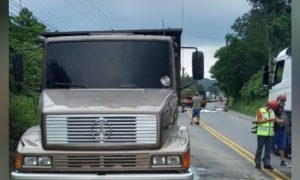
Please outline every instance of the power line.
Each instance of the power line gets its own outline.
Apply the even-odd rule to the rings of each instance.
[[[57,29],[45,22],[40,19],[34,15],[32,13],[32,16],[36,19],[41,22],[44,22],[42,23],[48,26],[48,27],[54,29],[52,30],[57,30]],[[16,4],[11,4],[18,9],[20,11],[21,11],[23,7],[21,7],[21,5],[13,1],[10,2],[14,3]]]
[[[57,28],[56,28],[44,21],[37,17],[33,14],[32,15],[33,17],[44,24],[48,27],[54,30],[57,30]],[[19,4],[15,5],[17,4],[11,4],[13,5],[18,9],[21,11],[23,9],[17,5]],[[10,2],[14,3],[16,2],[12,1]]]
[[[13,10],[17,12],[18,12],[18,7],[14,6],[14,4],[10,4],[9,7],[9,9]]]
[[[23,8],[22,5],[22,4],[21,0],[19,0],[19,5],[22,9]]]
[[[32,16],[34,17],[41,22],[44,22],[42,23],[48,26],[54,30],[61,30],[64,28],[60,28],[62,27],[55,25],[58,23],[55,21],[50,21],[48,18],[47,22],[48,21],[47,23],[46,21],[41,19],[34,15]],[[17,8],[21,9],[24,8],[20,5],[22,4],[19,4],[16,2],[12,0],[11,0],[12,4],[13,2],[14,4],[20,6]],[[35,8],[36,10],[36,6],[34,6]],[[32,5],[31,2],[30,4]],[[44,15],[43,16],[44,18]]]
[[[18,10],[22,9],[21,8],[15,4],[10,3],[9,5],[13,5],[9,7],[11,8],[12,6]]]
[[[92,0],[88,1],[94,5],[94,6],[98,11],[99,12],[106,18],[108,22],[110,22],[117,30],[117,27],[110,19],[97,5],[97,4],[92,1]]]
[[[92,11],[86,6],[85,5],[84,3],[83,3],[79,0],[78,1],[82,7],[84,7],[87,11],[92,13],[96,16],[98,16],[98,14],[97,14]],[[103,23],[102,21],[101,23]],[[100,19],[99,18],[99,20],[100,20]]]
[[[54,20],[55,21],[48,19],[48,16],[43,14],[43,13],[39,11],[37,7],[35,5],[28,1],[26,1],[32,8],[32,9],[34,8],[37,15],[38,13],[40,17],[41,17],[50,24],[50,22],[52,26],[59,30],[63,30],[64,29],[60,26],[56,24],[58,23]]]
[[[72,8],[77,12],[78,12],[84,17],[89,18],[87,19],[91,20],[89,17],[84,14],[77,8],[70,3],[66,0],[63,1],[65,2]],[[98,23],[92,24],[95,22],[92,23],[91,21],[87,21],[93,25],[97,24]],[[97,28],[97,25],[96,26]]]
[[[71,26],[70,26],[64,22],[50,11],[41,4],[40,5],[39,1],[35,1],[36,5],[39,5],[37,6],[41,7],[42,11],[43,9],[45,13],[46,12],[50,15],[49,18],[50,16],[53,20],[57,20],[61,25],[67,26],[67,28],[72,29]]]
[[[66,23],[56,16],[44,6],[40,3],[38,1],[34,3],[33,3],[28,0],[28,1],[25,2],[29,5],[30,3],[30,7],[34,8],[38,15],[44,19],[44,20],[33,15],[36,19],[45,24],[49,27],[55,30],[60,30],[65,29],[61,27],[61,25],[66,26],[70,29],[72,29],[70,26],[66,25]],[[109,18],[97,5],[97,4],[90,0],[90,3],[95,7],[97,12],[99,12],[100,13],[93,12],[91,8],[90,8],[79,0],[80,5],[88,11],[94,15],[99,17],[101,17],[97,19],[103,24],[108,27],[112,29],[117,26],[114,24],[112,22]],[[73,4],[67,1],[68,0],[63,0],[77,12],[78,12],[84,17],[90,20],[89,22],[90,24],[98,26],[96,21],[88,16],[84,13],[77,7]],[[19,1],[21,2],[15,2],[19,0],[11,0],[12,3],[9,3],[16,7],[19,6],[18,9],[22,9],[23,8],[21,4],[22,4],[21,0]],[[107,23],[106,23],[101,20],[103,17],[109,22]],[[24,7],[24,2],[23,5]]]
[[[30,1],[26,1],[28,4],[29,5],[33,8],[34,8],[37,15],[38,13],[40,17],[41,16],[44,20],[45,21],[46,21],[54,27],[59,30],[63,30],[63,28],[61,26],[57,25],[57,22],[49,19],[47,18],[47,14],[46,16],[41,12],[38,11],[35,5],[36,4],[31,3]]]
[[[10,22],[19,27],[26,28],[30,28],[27,26],[25,26],[18,23],[13,20],[11,21]],[[16,17],[20,16],[15,14],[16,13],[9,12],[9,15]],[[14,32],[9,32],[9,34],[18,34],[20,33]],[[26,32],[29,34],[34,34],[31,32]],[[11,6],[10,8],[12,8]],[[29,40],[28,42],[30,42]]]
[[[20,7],[15,5],[16,4],[10,4],[9,9],[12,10],[16,11],[16,12],[20,11]],[[27,26],[25,26],[20,24],[16,22],[12,19],[13,20],[10,20],[11,23],[17,26],[25,29],[29,27]],[[9,12],[9,15],[15,17],[17,17],[20,16],[12,12]],[[18,34],[19,36],[19,33],[15,32],[11,32],[10,30],[9,34],[14,35]],[[29,43],[33,42],[36,43],[36,41],[28,41],[28,40],[25,42],[31,42]],[[31,32],[26,32],[29,34],[34,34]]]

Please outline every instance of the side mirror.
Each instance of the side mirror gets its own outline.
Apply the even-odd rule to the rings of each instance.
[[[14,81],[18,82],[16,83],[21,83],[23,80],[23,62],[22,55],[18,54],[15,54],[13,58],[13,69]]]
[[[204,75],[204,57],[203,53],[199,51],[195,51],[194,53],[193,51],[192,58],[192,67],[193,79],[198,80],[199,80],[203,79]]]
[[[268,86],[269,86],[269,65],[264,65],[263,70],[263,85]]]

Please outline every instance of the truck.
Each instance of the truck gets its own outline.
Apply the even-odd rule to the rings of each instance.
[[[291,74],[292,64],[291,47],[288,47],[281,51],[274,59],[272,64],[274,65],[274,68],[271,72],[268,64],[264,66],[263,79],[263,83],[269,90],[269,95],[268,99],[271,100],[276,100],[278,95],[282,94],[286,94],[287,98],[287,100],[285,104],[285,117],[287,122],[286,131],[286,147],[285,154],[287,157],[291,157],[291,127],[292,123],[291,119],[292,113],[292,101],[291,84],[291,80],[292,72]],[[269,82],[270,76],[271,73],[273,75],[271,78],[272,78],[271,82]]]
[[[11,179],[16,180],[26,179],[34,180],[89,179],[98,180],[102,179],[117,180],[151,179],[188,180],[193,179],[194,174],[191,167],[189,133],[187,127],[178,125],[178,105],[180,101],[180,61],[181,37],[182,29],[152,29],[147,30],[90,31],[70,32],[52,32],[44,33],[43,55],[43,71],[39,104],[39,125],[29,128],[21,137],[16,150],[16,168],[11,173]],[[192,60],[193,78],[198,80],[203,78],[203,53],[197,50],[193,53]],[[17,54],[13,59],[15,80],[20,86],[25,88],[22,65],[23,58],[21,54]]]

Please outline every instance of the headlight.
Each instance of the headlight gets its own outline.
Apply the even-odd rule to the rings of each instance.
[[[181,157],[179,156],[167,156],[167,164],[170,165],[180,165],[181,163]]]
[[[153,156],[152,160],[152,164],[155,165],[166,165],[166,157],[164,156]]]
[[[41,166],[51,166],[52,162],[51,163],[51,158],[46,156],[44,157],[38,157],[38,165]]]
[[[23,163],[24,167],[51,167],[52,163],[52,161],[51,157],[47,156],[25,156],[23,160]]]
[[[152,156],[152,165],[155,166],[164,166],[181,165],[182,161],[181,163],[181,156],[179,155],[174,155],[164,156],[154,155],[156,156]]]
[[[24,165],[27,166],[36,166],[37,164],[37,157],[24,157]]]

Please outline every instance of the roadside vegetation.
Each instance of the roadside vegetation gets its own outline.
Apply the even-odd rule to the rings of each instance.
[[[252,116],[255,116],[258,109],[261,107],[265,106],[267,101],[268,97],[267,98],[268,93],[267,89],[262,85],[262,79],[263,73],[262,71],[258,71],[258,73],[254,74],[250,79],[250,80],[245,83],[242,88],[240,92],[240,97],[231,98],[230,101],[229,107],[233,110]]]
[[[18,16],[10,16],[9,29],[9,132],[10,142],[9,147],[10,151],[15,151],[19,139],[24,132],[30,127],[38,123],[39,116],[35,110],[37,105],[39,93],[33,91],[25,88],[20,88],[20,85],[16,84],[14,80],[12,67],[13,67],[12,60],[15,54],[22,54],[24,60],[23,62],[24,70],[23,68],[24,76],[24,84],[32,88],[36,89],[40,88],[42,65],[42,54],[40,34],[46,30],[46,26],[36,20],[32,13],[27,8],[23,8],[20,12]]]
[[[229,33],[225,36],[226,46],[219,48],[215,54],[215,56],[218,60],[210,70],[211,76],[217,80],[221,89],[226,95],[230,97],[230,102],[229,107],[234,110],[250,115],[255,116],[256,112],[258,108],[265,105],[267,101],[268,90],[263,87],[262,82],[262,68],[264,64],[271,64],[273,58],[283,49],[291,45],[291,7],[287,0],[274,0],[270,1],[260,0],[246,0],[252,5],[252,9],[247,13],[242,16],[237,18],[235,22],[232,26],[233,33]]]
[[[266,103],[268,98],[267,96],[265,97],[259,98],[254,101],[246,101],[240,98],[233,99],[231,98],[230,97],[229,104],[230,109],[253,117],[257,116],[256,115],[256,113],[258,109],[266,105]]]

